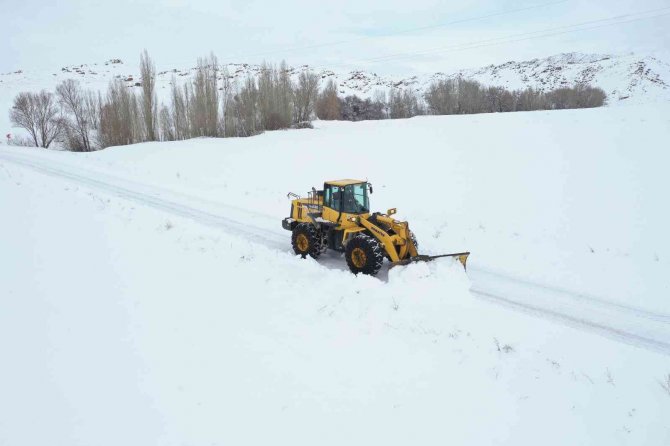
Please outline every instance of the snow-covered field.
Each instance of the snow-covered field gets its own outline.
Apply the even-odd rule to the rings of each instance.
[[[415,118],[409,120],[351,123],[317,123],[314,130],[280,131],[245,139],[207,139],[128,146],[87,154],[0,147],[0,357],[0,444],[452,444],[670,444],[670,250],[667,166],[669,162],[670,106],[657,105],[568,111]],[[378,278],[351,275],[338,254],[317,261],[294,258],[280,221],[288,211],[287,191],[303,193],[325,179],[365,177],[374,184],[373,209],[399,208],[399,217],[408,219],[426,253],[472,250],[468,275],[448,260],[383,270]]]

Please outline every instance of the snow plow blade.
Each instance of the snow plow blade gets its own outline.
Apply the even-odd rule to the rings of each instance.
[[[419,255],[395,262],[391,263],[391,267],[402,265],[407,265],[411,263],[420,262],[426,262],[434,260],[439,258],[448,257],[456,258],[463,266],[464,270],[468,271],[466,265],[470,252],[459,252],[461,253],[445,254],[432,256],[424,255]]]

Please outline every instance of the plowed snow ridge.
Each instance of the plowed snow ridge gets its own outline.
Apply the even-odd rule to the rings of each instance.
[[[670,355],[670,315],[652,312],[631,306],[611,302],[606,300],[532,282],[480,268],[475,265],[469,267],[468,273],[473,283],[471,291],[476,297],[505,307],[592,332],[626,343]],[[98,190],[207,225],[225,229],[225,231],[278,250],[287,251],[290,247],[288,234],[279,227],[279,217],[255,212],[174,192],[102,173],[51,161],[47,162],[32,157],[0,152],[0,159],[12,163],[29,168],[41,173],[71,181],[86,187]],[[331,262],[334,267],[345,268],[344,262]],[[380,279],[384,279],[386,271],[380,272]]]

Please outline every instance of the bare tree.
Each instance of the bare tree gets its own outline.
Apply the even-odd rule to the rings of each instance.
[[[486,112],[502,112],[502,96],[506,90],[501,87],[489,87],[486,91]]]
[[[476,81],[467,80],[459,78],[457,83],[458,93],[458,98],[457,113],[463,114],[483,113],[486,109],[485,94],[481,84]]]
[[[136,97],[124,83],[122,80],[117,80],[110,82],[106,99],[102,102],[100,110],[100,118],[99,139],[102,147],[133,144],[139,141],[138,135],[141,133],[141,124],[138,124],[140,113]]]
[[[91,130],[98,130],[100,123],[100,105],[102,101],[101,95],[98,90],[97,95],[92,91],[86,91],[84,95],[85,108],[89,125]]]
[[[155,66],[146,49],[141,53],[140,62],[140,68],[142,92],[141,95],[142,113],[144,128],[144,138],[149,141],[154,141],[157,139],[156,134],[157,122],[156,124],[157,106],[157,100],[155,90],[155,83],[156,71]]]
[[[277,107],[276,108],[280,116],[280,122],[274,127],[278,129],[291,127],[290,126],[292,122],[294,108],[293,101],[293,83],[291,79],[291,70],[285,61],[282,61],[279,67],[279,71],[275,74],[277,83],[276,94]]]
[[[39,128],[38,119],[33,93],[27,92],[21,92],[14,99],[12,108],[10,111],[10,118],[12,125],[24,128],[30,135],[36,148],[40,146],[38,139]]]
[[[302,122],[309,121],[313,113],[314,107],[318,93],[318,87],[320,79],[318,75],[311,72],[304,71],[299,74],[297,85],[296,84],[294,91],[294,103],[295,109],[294,122],[298,123]]]
[[[382,90],[374,90],[372,97],[374,112],[378,116],[372,119],[387,119],[390,114],[390,110],[389,105],[387,101],[387,97],[386,93]]]
[[[274,130],[287,128],[291,125],[293,116],[293,88],[290,76],[290,71],[284,61],[278,69],[264,62],[261,66],[258,78],[257,93],[258,93],[257,102],[260,120],[261,130]]]
[[[529,111],[550,109],[550,104],[546,95],[540,91],[529,87],[528,89],[517,92],[517,98],[515,111]]]
[[[199,58],[194,80],[192,86],[192,103],[189,108],[191,137],[203,136],[218,137],[218,131],[219,121],[218,117],[219,105],[219,97],[217,85],[218,69],[218,60],[213,54],[208,58]]]
[[[176,139],[174,125],[172,120],[172,116],[168,107],[162,104],[158,116],[160,132],[160,139],[163,141],[173,141]]]
[[[389,116],[394,119],[403,118],[409,118],[423,113],[418,97],[414,91],[410,89],[404,89],[401,91],[393,89],[389,93]]]
[[[429,112],[436,115],[444,115],[456,113],[458,102],[458,92],[456,82],[450,79],[451,80],[439,80],[431,84],[424,95],[424,97],[428,105]]]
[[[53,94],[44,90],[38,93],[22,92],[15,97],[12,108],[10,111],[10,119],[13,125],[23,128],[28,131],[36,147],[50,148],[51,143],[61,134],[63,123],[61,110]]]
[[[424,97],[428,105],[428,111],[433,114],[464,114],[488,112],[530,111],[537,110],[594,107],[602,106],[606,99],[606,93],[601,89],[579,84],[572,87],[564,87],[545,93],[539,90],[531,88],[517,91],[511,91],[501,87],[484,87],[476,81],[461,79],[454,80],[442,80],[432,83],[427,90]]]
[[[189,86],[185,84],[183,88],[178,87],[176,79],[173,75],[171,82],[171,109],[172,121],[174,129],[174,136],[176,140],[182,140],[190,137],[191,133],[190,129],[189,96]]]
[[[341,115],[341,119],[353,121],[368,120],[375,120],[386,119],[387,116],[384,110],[385,106],[382,102],[373,101],[369,98],[363,99],[355,95],[349,95],[343,99],[339,99],[340,104],[339,108]]]
[[[90,139],[90,131],[94,124],[95,112],[91,113],[91,111],[96,109],[92,93],[83,91],[78,81],[71,79],[66,79],[56,86],[56,92],[59,102],[68,116],[64,123],[64,127],[65,141],[68,149],[74,151],[92,151],[92,146]]]
[[[340,101],[338,97],[337,86],[336,82],[330,78],[323,90],[318,96],[316,103],[316,114],[319,119],[326,120],[337,120],[342,118],[340,106]]]
[[[243,87],[240,90],[238,94],[234,96],[235,105],[236,127],[236,136],[250,136],[259,133],[263,128],[261,122],[261,115],[259,101],[259,90],[253,77],[248,76]]]
[[[235,126],[234,99],[234,92],[236,89],[236,84],[225,66],[222,70],[221,104],[220,133],[221,137],[235,136],[234,130]]]
[[[593,87],[586,85],[579,85],[575,88],[577,88],[579,92],[580,98],[578,105],[583,108],[590,108],[603,106],[607,100],[607,96],[604,90],[598,87]]]
[[[566,87],[553,90],[546,95],[551,108],[556,109],[587,108],[598,107],[603,105],[606,99],[606,94],[601,88],[594,88],[587,85],[579,84],[570,88]]]

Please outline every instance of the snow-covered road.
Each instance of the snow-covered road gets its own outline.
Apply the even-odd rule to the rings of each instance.
[[[626,343],[670,355],[670,315],[609,301],[606,297],[598,298],[498,273],[477,265],[475,252],[468,272],[472,283],[471,292],[479,298],[512,310],[524,312],[555,322],[593,332]],[[129,200],[141,205],[150,207],[221,229],[230,234],[237,235],[270,248],[285,251],[289,250],[288,235],[280,227],[280,216],[273,216],[192,196],[96,171],[87,170],[77,166],[47,160],[27,154],[0,152],[0,160],[32,169],[39,172]],[[332,268],[346,269],[346,264],[333,254],[318,261]],[[378,278],[385,281],[388,271],[383,269]]]

